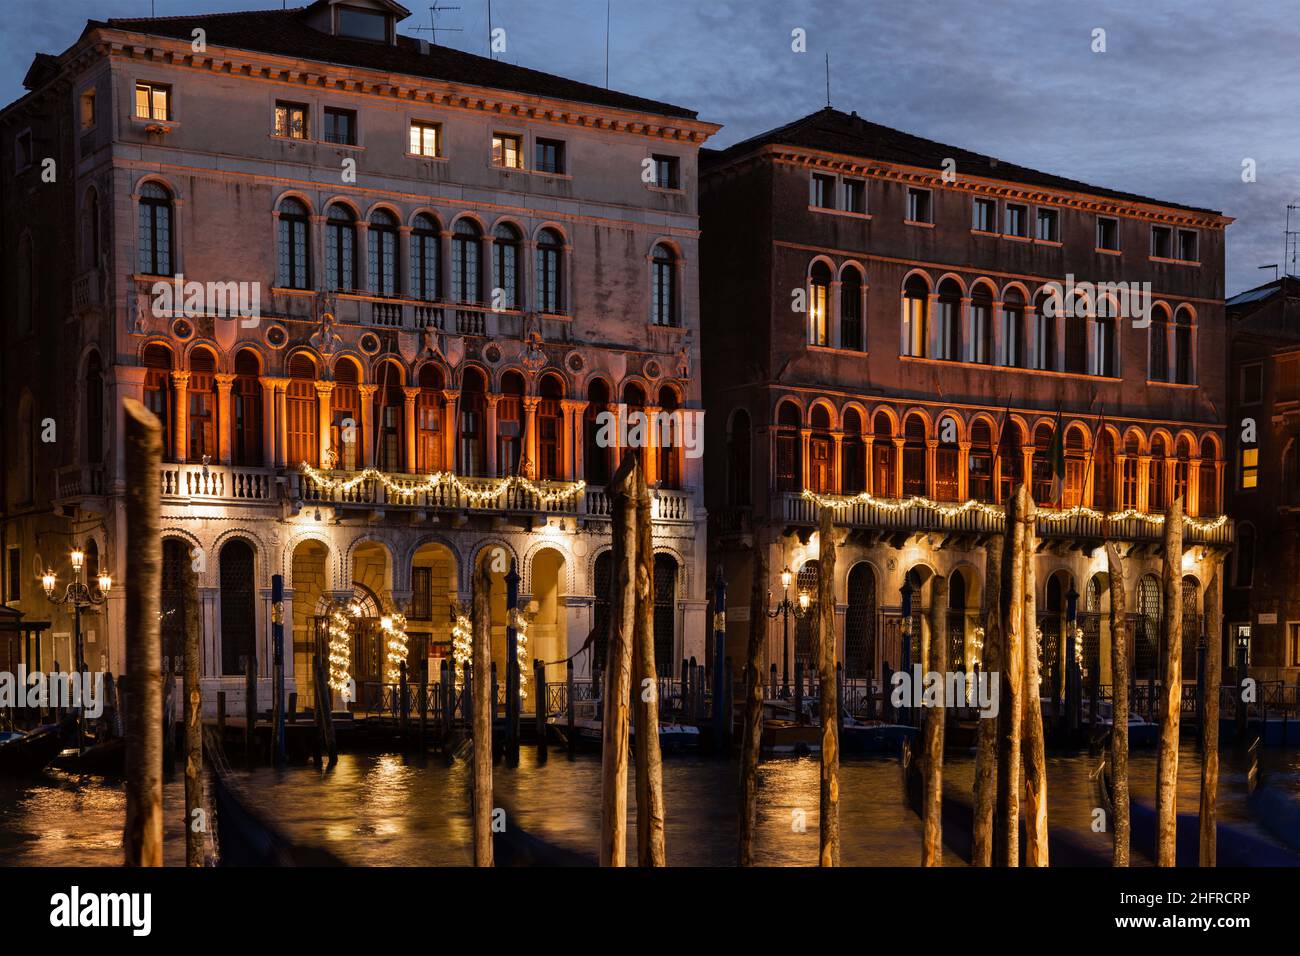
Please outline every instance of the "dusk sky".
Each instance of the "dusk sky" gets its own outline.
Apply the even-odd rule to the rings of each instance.
[[[610,86],[688,107],[725,127],[709,146],[725,146],[825,105],[825,54],[831,54],[831,103],[886,125],[1075,179],[1190,205],[1215,208],[1237,220],[1228,230],[1227,293],[1232,294],[1273,278],[1261,265],[1282,262],[1287,204],[1300,202],[1300,139],[1294,90],[1300,89],[1300,1],[1215,3],[1162,0],[1063,3],[1040,0],[970,3],[887,0],[851,4],[834,0],[611,0]],[[491,0],[492,23],[507,30],[508,61],[604,85],[606,0]],[[91,18],[149,16],[152,0],[6,0],[0,9],[0,86],[6,103],[22,94],[21,81],[35,51],[63,52]],[[488,51],[488,0],[438,0],[457,9],[439,13],[438,25],[463,31],[438,34],[439,42],[479,53]],[[153,0],[157,16],[275,7],[277,0]],[[428,37],[429,3],[409,1],[413,15],[398,28],[408,35]],[[791,30],[807,30],[807,53],[791,52]],[[1092,52],[1094,29],[1106,30],[1106,53]],[[1244,159],[1255,160],[1257,182],[1242,182]]]

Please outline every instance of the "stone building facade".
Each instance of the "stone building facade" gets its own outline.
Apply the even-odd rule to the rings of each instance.
[[[913,642],[928,626],[930,581],[948,579],[949,661],[968,668],[979,658],[978,617],[984,594],[985,546],[1015,485],[1027,481],[1040,508],[1037,598],[1047,674],[1060,687],[1070,593],[1076,593],[1084,669],[1109,683],[1109,600],[1102,515],[1115,515],[1108,532],[1123,541],[1137,676],[1156,676],[1161,658],[1159,575],[1162,513],[1174,496],[1183,498],[1190,517],[1183,568],[1188,623],[1196,637],[1211,564],[1231,547],[1232,527],[1223,514],[1225,397],[1223,279],[1224,215],[1074,182],[901,132],[829,108],[702,158],[701,199],[706,357],[726,346],[727,359],[706,364],[707,436],[715,449],[705,481],[714,559],[725,564],[734,594],[749,595],[752,548],[768,547],[773,609],[782,598],[781,569],[795,577],[787,594],[816,593],[818,504],[835,505],[841,544],[835,586],[841,659],[850,678],[867,678],[901,662],[903,582],[915,587]],[[810,619],[790,620],[788,643],[781,617],[771,620],[766,661],[783,673],[800,661],[812,668]],[[743,596],[727,616],[728,653],[741,661],[749,624]],[[1064,465],[1058,492],[1053,437],[1059,427]],[[1196,640],[1190,640],[1183,675],[1194,674]]]
[[[388,0],[320,0],[301,10],[92,22],[63,54],[36,56],[22,98],[2,110],[4,283],[17,307],[6,309],[3,402],[5,600],[29,617],[55,620],[42,660],[70,661],[69,617],[40,591],[39,571],[51,566],[66,583],[71,546],[88,548],[88,566],[124,569],[122,400],[140,399],[163,420],[164,609],[177,606],[182,562],[198,569],[207,708],[220,688],[238,713],[244,660],[252,650],[268,698],[272,575],[284,575],[288,689],[310,704],[309,659],[336,608],[353,616],[349,669],[358,683],[383,680],[389,666],[383,617],[404,612],[411,664],[449,656],[454,604],[467,604],[475,562],[495,558],[495,660],[504,660],[504,566],[517,565],[532,657],[559,663],[605,626],[602,576],[609,577],[609,504],[603,487],[623,450],[601,440],[601,412],[625,423],[634,412],[700,415],[696,153],[717,127],[685,110],[414,40],[396,33],[408,10]],[[662,665],[703,654],[705,625],[702,461],[665,442],[641,452],[655,496],[656,651]],[[124,664],[122,589],[116,587],[85,623],[87,664],[120,674]],[[165,657],[176,658],[179,613],[163,620]],[[42,177],[47,157],[58,166],[53,182]]]

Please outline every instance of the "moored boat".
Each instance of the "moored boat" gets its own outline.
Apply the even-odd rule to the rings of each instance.
[[[38,774],[56,758],[63,746],[63,731],[59,724],[51,724],[39,727],[27,733],[10,732],[5,740],[0,740],[0,776],[11,776]]]

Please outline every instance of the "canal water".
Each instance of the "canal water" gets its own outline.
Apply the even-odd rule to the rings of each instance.
[[[467,866],[471,861],[467,762],[446,765],[435,756],[426,762],[391,754],[343,754],[332,772],[305,766],[235,772],[249,802],[293,839],[322,846],[352,865]],[[30,784],[0,783],[0,865],[119,865],[125,800],[120,785],[53,772]],[[549,843],[594,856],[599,826],[600,763],[597,755],[581,755],[574,761],[555,751],[544,764],[526,747],[517,768],[495,767],[496,804],[506,810],[508,822]],[[732,865],[735,857],[738,763],[675,755],[665,759],[666,841],[670,865]],[[903,803],[901,772],[894,759],[845,760],[840,773],[842,864],[853,866],[918,865],[920,857],[921,821]],[[761,765],[756,858],[761,865],[799,866],[817,863],[818,763],[814,757],[770,760]],[[1048,759],[1050,825],[1069,830],[1104,857],[1109,854],[1109,836],[1091,832],[1095,797],[1089,775],[1098,759],[1083,755]],[[1253,820],[1246,800],[1244,755],[1227,749],[1221,754],[1220,818],[1277,846],[1277,840]],[[183,782],[176,776],[165,783],[165,863],[183,865]],[[1286,788],[1300,798],[1300,752],[1265,751],[1263,757],[1268,786]],[[1179,810],[1194,813],[1199,799],[1200,761],[1190,740],[1180,752]],[[1156,751],[1134,751],[1129,766],[1134,799],[1154,805]],[[944,788],[953,796],[969,796],[975,768],[972,755],[947,755]],[[1134,865],[1150,865],[1150,848],[1134,846]],[[635,856],[635,804],[629,795],[629,835]],[[945,849],[945,865],[964,866],[961,856]]]

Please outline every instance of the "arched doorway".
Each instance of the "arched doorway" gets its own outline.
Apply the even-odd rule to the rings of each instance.
[[[222,674],[230,676],[243,674],[246,658],[254,652],[256,632],[256,613],[254,589],[254,550],[246,540],[236,538],[227,542],[221,549],[219,559],[221,651]]]
[[[876,632],[877,596],[876,574],[871,565],[861,561],[850,570],[847,586],[848,606],[845,619],[845,676],[852,679],[866,678],[871,675]]]
[[[1145,574],[1139,580],[1137,600],[1138,617],[1135,628],[1133,674],[1136,679],[1147,679],[1156,677],[1162,612],[1162,602],[1159,579],[1153,574]]]
[[[525,702],[530,712],[539,698],[532,687],[533,677],[532,661],[536,659],[551,662],[558,662],[567,657],[567,632],[564,602],[565,558],[557,549],[545,548],[536,553],[532,561],[531,582],[532,614],[527,632],[522,671],[528,689]],[[545,676],[548,681],[564,680],[565,667],[560,663],[550,663]]]
[[[451,667],[455,660],[451,638],[452,609],[458,595],[456,558],[451,550],[441,543],[427,542],[416,549],[411,562],[411,600],[407,610],[408,662],[417,667],[427,660],[430,683],[441,680],[441,664],[446,660]]]

